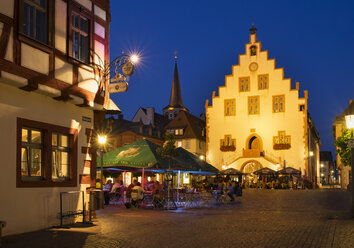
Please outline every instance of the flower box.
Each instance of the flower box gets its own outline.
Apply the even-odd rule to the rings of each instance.
[[[220,150],[224,152],[231,151],[235,151],[236,149],[236,147],[234,146],[222,146],[221,145]]]
[[[291,145],[289,144],[274,144],[273,147],[274,150],[283,150],[290,149],[291,147]]]

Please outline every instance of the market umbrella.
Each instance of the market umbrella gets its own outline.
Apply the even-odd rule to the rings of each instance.
[[[145,139],[140,140],[116,149],[112,151],[108,152],[103,155],[103,168],[127,168],[132,169],[136,168],[157,169],[168,169],[169,165],[169,161],[158,156],[156,152],[156,149],[161,147],[152,142]],[[174,166],[177,163],[175,159],[171,159],[170,164]],[[97,167],[99,167],[101,163],[100,157],[97,157]]]
[[[228,168],[228,169],[223,170],[219,172],[219,175],[242,175],[245,174],[240,171],[236,169],[232,168]]]
[[[172,168],[191,172],[192,173],[199,173],[203,172],[206,173],[217,174],[218,173],[218,169],[213,166],[205,161],[200,159],[199,157],[181,147],[180,147],[176,149],[178,155],[174,158],[180,163],[176,164],[177,165],[181,167],[179,168]]]
[[[106,153],[103,156],[103,168],[117,168],[136,169],[141,168],[155,170],[153,169],[166,170],[170,169],[173,170],[179,170],[191,172],[197,172],[218,173],[217,169],[208,163],[200,159],[195,155],[182,148],[176,148],[177,155],[169,160],[161,157],[157,154],[156,150],[161,147],[150,141],[145,139],[142,139]],[[97,167],[99,167],[101,163],[100,156],[97,159]]]
[[[260,169],[256,171],[253,172],[253,174],[260,175],[271,175],[276,174],[276,171],[273,170],[269,168],[263,168],[261,169]]]
[[[286,175],[301,175],[301,171],[296,169],[292,167],[287,167],[277,172],[277,174]]]

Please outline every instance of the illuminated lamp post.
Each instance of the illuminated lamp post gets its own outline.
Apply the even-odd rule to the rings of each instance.
[[[348,142],[348,147],[350,148],[351,154],[350,152],[351,158],[351,191],[352,195],[351,210],[351,214],[354,219],[354,174],[353,176],[354,170],[354,140],[353,136],[354,122],[354,113],[353,109],[348,108],[345,112],[344,111],[347,128],[351,130],[351,137]]]
[[[100,177],[101,187],[101,191],[103,188],[103,159],[104,149],[107,139],[107,135],[103,134],[98,134],[98,141],[100,148],[101,161],[100,163],[101,173]]]

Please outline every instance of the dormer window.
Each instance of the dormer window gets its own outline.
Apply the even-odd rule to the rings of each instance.
[[[256,51],[257,47],[253,45],[253,46],[250,47],[250,54],[251,56],[255,56],[256,55]]]
[[[175,129],[175,135],[183,135],[183,129]]]

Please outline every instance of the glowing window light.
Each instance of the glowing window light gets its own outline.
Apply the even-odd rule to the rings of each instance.
[[[190,182],[189,174],[187,173],[183,173],[183,184],[189,184]]]

